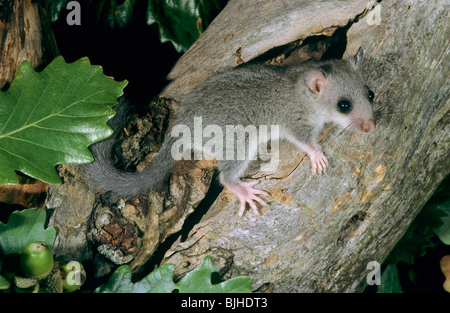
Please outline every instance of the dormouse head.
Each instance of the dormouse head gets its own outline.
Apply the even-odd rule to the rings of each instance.
[[[365,132],[370,132],[375,129],[376,124],[372,106],[374,94],[365,83],[357,69],[361,66],[362,56],[361,48],[356,55],[344,60],[333,60],[317,62],[313,68],[304,73],[303,79],[306,85],[318,100],[321,105],[321,114],[323,114],[326,121],[334,122],[344,128],[349,126],[353,126],[360,131]]]

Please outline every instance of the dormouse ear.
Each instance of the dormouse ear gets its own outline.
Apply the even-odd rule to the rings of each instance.
[[[346,61],[349,62],[352,67],[356,70],[360,68],[362,68],[364,55],[364,51],[363,50],[360,46],[356,54],[352,56],[348,56],[346,57]]]
[[[312,70],[304,74],[303,79],[307,87],[313,92],[318,95],[324,94],[323,93],[327,86],[327,79],[323,72],[319,70]]]

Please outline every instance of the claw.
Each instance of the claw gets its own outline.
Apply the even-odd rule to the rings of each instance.
[[[319,150],[317,150],[310,154],[309,155],[312,164],[311,167],[311,172],[314,173],[320,174],[325,171],[325,170],[328,165],[328,161],[324,154]]]
[[[262,205],[266,205],[268,204],[257,195],[269,196],[266,192],[258,189],[253,188],[254,185],[258,183],[258,181],[253,181],[247,182],[237,181],[239,182],[227,183],[223,185],[227,188],[237,196],[240,202],[240,207],[238,213],[239,216],[243,216],[246,208],[246,204],[248,204],[255,215],[258,216],[260,215],[257,206],[255,202],[257,202]]]

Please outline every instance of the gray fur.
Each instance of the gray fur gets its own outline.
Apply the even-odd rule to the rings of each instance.
[[[279,125],[281,138],[290,140],[300,147],[317,141],[317,137],[325,122],[334,122],[344,127],[353,124],[358,128],[373,117],[372,107],[367,98],[368,89],[360,75],[354,69],[355,62],[350,62],[339,60],[311,61],[302,64],[285,66],[248,65],[214,74],[206,81],[185,97],[179,106],[179,111],[173,125],[181,124],[193,129],[194,117],[203,117],[203,125],[217,125],[225,129],[226,125]],[[154,189],[164,181],[175,162],[171,156],[171,145],[177,139],[171,137],[169,133],[153,163],[145,171],[138,173],[131,173],[119,171],[112,166],[109,155],[114,138],[92,146],[95,161],[90,165],[89,172],[95,184],[120,196],[132,197]],[[221,181],[236,182],[250,163],[246,160],[219,161],[218,165]],[[319,95],[308,89],[307,82],[315,72],[326,76],[327,86],[323,94]],[[337,103],[343,96],[353,102],[354,110],[348,114],[339,113]],[[123,119],[123,115],[120,111],[116,119]]]

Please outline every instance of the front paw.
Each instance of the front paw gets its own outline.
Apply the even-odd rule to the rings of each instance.
[[[324,154],[320,151],[317,152],[310,155],[311,164],[312,162],[311,168],[311,172],[314,173],[320,174],[325,171],[325,170],[328,165],[328,161]]]

